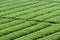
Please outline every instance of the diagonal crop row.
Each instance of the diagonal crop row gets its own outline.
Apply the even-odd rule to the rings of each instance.
[[[56,16],[46,20],[48,22],[55,22],[58,23],[56,22],[60,23],[60,15],[59,15],[57,16]],[[58,13],[59,13],[59,12],[58,11]]]
[[[20,24],[26,21],[22,20],[15,20],[7,23],[1,24],[0,25],[0,30],[5,28],[9,27]]]
[[[10,39],[13,39],[19,37],[20,36],[24,36],[26,34],[30,34],[28,33],[34,32],[47,27],[51,25],[50,24],[42,22],[42,23],[37,24],[33,26],[20,30],[17,31],[6,35],[1,37],[0,38],[2,38],[6,40],[8,39],[6,38]],[[7,33],[5,31],[9,32],[6,30],[2,33]],[[24,24],[23,27],[25,27]],[[21,25],[21,27],[22,27],[22,26]],[[12,30],[13,30],[13,29],[12,28]],[[17,30],[17,29],[16,28],[16,30]],[[1,32],[2,32],[2,31],[1,30]],[[10,36],[11,35],[13,36]]]
[[[32,5],[29,7],[28,5],[25,9],[25,7],[20,8],[16,8],[11,10],[6,11],[1,13],[0,15],[3,15],[6,14],[4,15],[9,14],[15,13],[20,11],[20,12],[27,9],[31,9],[29,8],[32,7],[33,9],[33,5]],[[41,2],[40,5],[45,4],[46,4],[46,2],[44,3]],[[35,4],[34,3],[34,5],[35,5]],[[39,4],[38,3],[38,5],[39,5]]]
[[[23,5],[21,4],[19,4],[7,7],[1,8],[0,7],[0,11],[5,11],[17,8],[27,6],[25,5],[30,5],[38,2],[34,2],[30,1],[31,2],[23,3]]]
[[[0,20],[0,24],[2,24],[13,21],[13,19],[5,19],[1,18]]]
[[[23,3],[29,2],[31,1],[26,1],[22,2],[18,0],[19,1],[14,1],[10,3],[10,2],[2,4],[1,2],[2,5],[0,5],[0,9],[1,8],[9,6],[12,6]]]
[[[0,30],[0,36],[5,35],[3,34],[7,34],[14,31],[23,29],[28,27],[32,25],[33,26],[35,24],[37,24],[37,22],[29,21],[24,23],[23,23],[13,26]]]
[[[42,20],[40,21],[45,20],[51,18],[53,18],[55,16],[60,15],[59,11],[60,13],[60,10],[55,10],[57,11],[54,11],[50,13],[48,13],[44,15],[39,16],[35,18],[32,19],[35,20]]]
[[[20,18],[23,18],[24,17],[25,18],[26,17],[27,18],[27,15],[29,15],[29,19],[30,17],[32,18],[32,17],[39,15],[43,13],[40,13],[40,10],[43,10],[44,8],[51,7],[51,6],[57,5],[58,3],[56,4],[55,3],[50,3],[48,7],[48,4],[47,5],[41,6],[39,7],[37,6],[37,8],[28,9],[28,11],[26,10],[22,12],[17,12],[17,14],[13,13],[13,14],[6,15],[7,17],[10,17],[11,16],[11,17],[19,17],[20,16]],[[39,14],[37,14],[38,12]],[[41,9],[39,10],[39,9]],[[14,16],[13,15],[14,15]],[[20,15],[21,15],[21,16]],[[31,16],[32,15],[32,16]]]
[[[39,37],[44,37],[45,35],[49,35],[49,34],[57,32],[55,31],[60,31],[60,24],[56,24],[54,25],[53,25],[49,27],[38,31],[27,35],[16,39],[14,40],[32,40]]]
[[[56,39],[60,38],[60,31],[55,33],[42,38],[36,39],[39,40],[58,40]]]

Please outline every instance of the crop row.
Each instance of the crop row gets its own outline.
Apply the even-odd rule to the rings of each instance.
[[[47,35],[54,33],[58,31],[60,31],[60,24],[57,24],[53,25],[44,29],[38,31],[24,36],[16,39],[14,40],[31,40],[36,39],[40,37],[41,38]]]
[[[19,8],[21,7],[19,7],[11,10],[7,10],[7,11],[1,13],[0,15],[9,14],[15,13],[20,11],[20,12],[27,9],[30,9],[30,6],[32,8],[36,6],[34,3],[33,5],[28,6],[28,5],[24,7]],[[46,4],[46,2],[44,3],[41,2],[40,5],[45,4]],[[35,6],[33,6],[34,4]],[[26,5],[26,4],[25,3],[25,5]],[[38,3],[38,5],[39,5],[39,4]]]
[[[26,1],[22,2],[18,0],[19,1],[14,0],[16,1],[9,2],[5,1],[8,3],[2,3],[4,4],[0,3],[3,5],[0,5],[0,7],[4,7],[11,6],[23,3],[30,2],[28,1],[24,2]]]
[[[35,25],[32,25],[31,27],[30,23],[25,23],[25,24],[20,25],[20,27],[15,26],[15,27],[8,28],[3,30],[0,30],[0,33],[3,35],[4,33],[8,33],[15,30],[16,32],[11,32],[13,33],[8,34],[1,37],[0,36],[0,40],[1,38],[6,40],[9,39],[7,40],[12,39],[23,36],[26,34],[32,33],[44,28],[48,27],[49,25],[50,27],[50,24],[42,22],[43,23],[39,23]],[[24,28],[26,29],[18,30],[19,29],[25,27]],[[29,24],[28,28],[27,26]],[[26,26],[27,28],[25,28]],[[18,31],[16,31],[17,29]],[[19,26],[19,25],[18,24],[18,26]],[[30,26],[30,27],[29,28],[29,26]],[[12,29],[11,30],[11,28],[12,28]],[[10,35],[11,35],[11,36],[10,37]]]
[[[36,14],[39,15],[37,14],[38,12],[37,10],[41,11],[41,10],[45,12],[50,7],[58,4],[58,3],[51,3],[51,4],[49,4],[49,6],[48,6],[48,4],[45,5],[43,6],[38,6],[35,8],[28,9],[21,12],[16,12],[17,14],[15,14],[15,13],[11,14],[11,12],[9,14],[7,12],[6,15],[7,17],[10,17],[11,16],[12,17],[20,15],[19,16],[22,15],[23,16],[25,14],[26,16],[23,17],[26,17],[27,15],[26,14],[30,15],[30,14],[34,14],[33,11],[35,12],[36,11],[37,13],[34,13]],[[0,14],[0,15],[3,15],[4,13]],[[39,12],[39,14],[43,14]],[[39,3],[38,5],[40,5]],[[7,15],[8,14],[8,15]],[[22,14],[23,14],[23,15]],[[14,15],[14,16],[13,16]]]
[[[11,4],[13,2],[18,2],[18,1],[22,2],[31,1],[29,0],[17,0],[19,1],[15,0],[0,0],[0,4],[2,5],[7,4]]]
[[[60,13],[59,15],[46,20],[46,21],[51,22],[53,22],[60,23]],[[60,12],[56,13],[57,14]]]
[[[48,14],[43,15],[33,18],[33,20],[42,20],[40,21],[45,20],[51,18],[53,18],[55,16],[60,15],[59,11],[60,13],[60,10],[57,10],[50,13],[46,13]]]
[[[57,32],[53,34],[46,36],[42,38],[36,39],[39,40],[58,40],[59,37],[60,39],[60,31],[58,32]]]
[[[9,27],[20,24],[26,21],[22,20],[13,20],[13,21],[2,24],[0,24],[0,29],[3,29]]]
[[[11,16],[11,17],[17,17],[18,16],[18,18],[29,19],[29,18],[32,18],[32,20],[39,20],[40,19],[40,20],[43,20],[43,19],[50,18],[51,16],[59,15],[59,13],[58,12],[60,11],[58,10],[60,6],[52,7],[51,8],[43,9],[36,12],[35,13],[32,12],[32,13],[30,13],[20,16],[21,14],[24,14],[24,13],[21,13],[21,14],[20,13],[17,13],[17,15],[16,14],[6,15],[6,17],[10,17]],[[42,17],[47,17],[42,19],[41,19]],[[46,16],[46,15],[50,15],[50,16]],[[52,13],[55,13],[52,15]],[[54,11],[56,11],[56,13]],[[51,13],[49,13],[50,11]],[[41,11],[43,11],[41,12]],[[13,16],[13,15],[15,15]],[[28,17],[28,16],[30,16]],[[31,9],[32,10],[32,9]],[[39,13],[39,14],[38,13]],[[49,14],[48,13],[49,13]],[[58,13],[58,14],[57,13]],[[19,14],[20,14],[20,15]],[[44,15],[45,14],[45,15]],[[19,16],[18,15],[19,15]],[[20,17],[19,16],[20,16]]]
[[[31,21],[27,21],[29,22],[20,23],[22,24],[15,25],[16,23],[13,24],[14,26],[9,27],[8,25],[8,28],[3,27],[6,28],[1,30],[0,31],[0,36],[6,34],[14,31],[23,29],[24,28],[28,27],[32,25],[37,24],[37,22]],[[1,27],[0,26],[0,28],[1,28]]]
[[[20,18],[28,19],[29,18],[28,15],[32,18],[32,16],[34,14],[38,15],[38,16],[35,16],[35,15],[33,16],[33,19],[35,17],[35,18],[39,16],[43,16],[41,14],[47,14],[52,11],[52,12],[59,9],[60,5],[55,7],[47,8],[47,9],[42,9],[42,10],[39,10],[40,12],[37,11],[37,13],[31,13],[31,17],[30,14],[27,14],[27,15],[22,15],[22,16],[20,16]],[[19,17],[19,16],[18,17]],[[28,18],[27,17],[28,17]]]
[[[22,3],[16,5],[5,7],[4,7],[0,9],[1,11],[6,10],[13,9],[14,8],[21,7],[26,5],[30,5],[35,3],[37,2],[35,2],[29,1],[31,2],[24,3],[20,4]]]
[[[1,18],[0,20],[0,24],[6,23],[12,21],[14,19],[5,19]]]

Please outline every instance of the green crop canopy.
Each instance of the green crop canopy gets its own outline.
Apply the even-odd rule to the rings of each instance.
[[[0,0],[0,40],[60,40],[60,0]]]

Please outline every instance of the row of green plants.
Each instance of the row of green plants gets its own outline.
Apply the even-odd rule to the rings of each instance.
[[[60,14],[56,16],[46,20],[46,21],[51,22],[60,23]],[[59,11],[58,13],[55,14],[57,14],[60,13]]]
[[[38,16],[35,18],[32,19],[37,20],[42,20],[40,21],[45,20],[51,18],[53,19],[54,16],[60,15],[59,11],[60,13],[60,10],[55,10],[57,11],[53,11],[49,13],[39,16]],[[53,9],[53,8],[52,7],[52,9]]]
[[[52,34],[44,37],[42,38],[36,39],[39,40],[59,40],[60,36],[60,31],[57,32]]]
[[[15,23],[14,22],[10,24],[14,26],[11,26],[9,25],[9,26],[7,26],[8,28],[6,28],[3,26],[3,28],[5,28],[5,29],[0,30],[0,36],[4,35],[4,34],[7,34],[11,32],[13,32],[17,30],[20,30],[31,26],[31,25],[37,24],[37,22],[34,22],[34,21],[27,21],[23,23],[20,22],[21,24],[16,23],[19,22],[19,21],[16,22]],[[2,28],[0,27],[0,28]],[[14,24],[13,24],[14,23]],[[8,25],[8,24],[7,25]],[[16,24],[17,24],[17,25]]]
[[[58,31],[60,31],[60,24],[54,24],[51,26],[46,28],[35,32],[24,36],[16,39],[14,40],[31,40],[36,39],[40,37],[41,38],[47,36],[45,35],[49,35]],[[52,36],[52,38],[53,38],[53,37]],[[48,38],[47,37],[47,39],[48,39]],[[49,40],[50,40],[50,39],[49,38]]]
[[[30,22],[28,23],[27,22],[23,24],[21,24],[20,26],[19,25],[14,27],[11,27],[3,30],[4,30],[0,31],[1,34],[3,35],[4,33],[9,33],[9,34],[0,37],[0,39],[5,39],[5,40],[14,39],[14,38],[20,37],[33,32],[32,33],[37,31],[46,28],[46,27],[49,27],[50,25],[49,23],[44,23],[44,22],[33,25]],[[9,32],[13,31],[12,33],[9,33]],[[33,37],[33,35],[29,35]],[[22,30],[19,30],[19,29],[22,29]],[[24,28],[23,30],[22,28]],[[17,32],[16,30],[18,30]],[[20,40],[22,40],[21,38]],[[15,30],[15,33],[14,30]],[[2,31],[4,31],[2,32]],[[10,36],[10,35],[12,35]],[[32,25],[32,26],[31,25]],[[19,26],[19,27],[18,26]],[[38,34],[37,35],[38,35]]]
[[[40,9],[40,6],[43,6],[45,4],[46,6],[46,2],[44,3],[40,2],[41,3],[35,3],[37,4],[30,5],[24,8],[29,8],[24,10],[24,11],[19,12],[19,9],[17,13],[16,11],[17,14],[16,15],[14,11],[12,15],[10,11],[10,14],[4,16],[10,17],[11,16],[12,17],[21,16],[19,15],[23,16],[21,15],[32,14],[34,10],[35,11],[38,12],[36,11]],[[41,7],[43,9],[45,7]],[[22,9],[24,9],[23,7]],[[14,15],[15,16],[13,16],[13,15]]]
[[[16,25],[26,22],[23,20],[13,20],[13,21],[2,24],[0,24],[0,30],[6,28]]]
[[[38,14],[37,13],[39,13],[39,15],[44,13],[43,12],[39,12],[37,11],[38,9],[39,11],[44,11],[45,12],[50,7],[54,5],[57,5],[58,3],[55,4],[55,3],[49,4],[49,6],[48,5],[44,5],[45,6],[37,7],[37,8],[32,8],[21,12],[17,12],[17,14],[14,13],[13,14],[9,14],[7,13],[9,15],[6,15],[7,17],[10,17],[11,16],[11,17],[16,17],[17,16],[19,17],[20,16],[20,18],[23,18],[23,15],[24,17],[27,17],[28,14],[30,16],[30,13],[32,15],[32,14],[37,14],[38,17]],[[33,13],[33,10],[36,11],[36,13]],[[47,8],[47,9],[44,9],[44,8]],[[39,10],[39,9],[42,9],[42,10]],[[21,17],[20,15],[22,15]],[[35,17],[35,15],[33,17]],[[13,16],[13,15],[15,15]],[[48,7],[48,8],[47,7]],[[26,12],[26,13],[25,13]],[[2,13],[3,14],[3,13]]]
[[[20,12],[27,9],[30,9],[31,6],[31,8],[35,7],[37,5],[33,4],[29,6],[28,5],[24,7],[19,8],[21,7],[13,8],[15,9],[5,11],[0,14],[0,16],[3,15],[15,13],[20,11]],[[47,2],[43,3],[42,2],[40,3],[41,5],[46,3]],[[35,5],[34,7],[33,5],[34,5]],[[26,4],[25,3],[25,5],[26,5]],[[39,4],[38,3],[38,5],[39,5]]]
[[[0,21],[0,25],[11,21],[14,19],[5,19],[1,18]]]
[[[3,11],[12,9],[22,7],[33,4],[38,3],[36,2],[32,1],[34,2],[31,1],[29,2],[24,3],[20,4],[22,3],[14,5],[6,7],[1,8],[0,11]]]

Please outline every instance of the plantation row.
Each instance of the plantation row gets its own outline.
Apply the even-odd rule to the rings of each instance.
[[[14,19],[5,19],[1,18],[0,20],[0,24],[6,23],[9,22],[10,22]]]
[[[56,10],[56,11],[51,12],[53,13],[48,13],[44,15],[39,16],[32,19],[33,20],[42,20],[40,21],[44,20],[45,21],[47,19],[52,18],[53,20],[53,17],[60,15],[59,11],[60,13],[60,10]],[[57,19],[56,20],[57,22]]]
[[[11,13],[7,15],[4,16],[10,17],[17,17],[18,16],[19,17],[20,15],[24,16],[22,15],[27,15],[25,16],[23,17],[25,17],[28,15],[36,14],[39,15],[37,13],[42,14],[42,12],[41,13],[39,12],[42,11],[45,13],[45,12],[47,9],[45,8],[49,7],[48,8],[52,6],[56,5],[58,4],[52,3],[51,5],[50,3],[48,7],[48,4],[43,6],[38,7],[38,6],[35,8],[25,10],[21,12],[15,12],[18,14],[13,13],[12,15]],[[57,7],[56,9],[58,9]],[[54,9],[53,8],[53,10],[54,10]],[[28,11],[27,12],[27,10],[28,10]],[[50,9],[50,11],[51,11],[51,10]],[[15,16],[13,16],[13,15],[14,15]]]
[[[60,24],[57,24],[53,25],[44,29],[38,31],[27,35],[16,39],[14,40],[28,40],[26,39],[31,40],[41,37],[39,38],[41,38],[47,35],[55,33],[56,31],[60,31]],[[59,37],[56,38],[59,38],[60,36],[60,35],[59,33]],[[52,37],[51,39],[53,39]],[[57,36],[57,35],[56,34],[56,36]]]
[[[18,0],[19,1],[13,0],[12,2],[11,0],[11,4],[9,0],[9,2],[5,1],[8,3],[4,3],[3,1],[3,5],[0,1],[1,4],[0,7],[4,8],[2,7],[12,6],[18,4],[25,3],[25,0],[24,2],[22,2]],[[26,1],[26,2],[30,2],[28,1]]]
[[[40,4],[36,5],[34,4],[32,5],[30,6],[27,5],[27,6],[19,8],[20,7],[14,8],[14,9],[3,12],[2,11],[0,15],[5,15],[3,14],[7,15],[5,14],[11,14],[17,12],[21,13],[18,11],[21,11],[29,9],[31,10],[30,7],[33,8],[34,8],[34,7],[39,5],[42,4],[41,5],[46,3],[47,2],[43,3],[41,2]],[[34,5],[36,6],[34,6],[32,6]],[[25,5],[26,5],[26,4],[25,3]],[[26,8],[25,9],[25,7],[26,7]]]
[[[21,14],[18,12],[18,14],[13,13],[13,14],[7,15],[7,18],[9,16],[9,17],[12,16],[15,17],[19,15],[21,18],[25,18],[25,19],[32,18],[36,16],[40,16],[42,13],[40,13],[40,11],[39,11],[40,15],[37,14],[38,12],[37,13],[34,13],[33,12],[29,14],[29,13],[21,13]],[[41,11],[48,11],[49,12],[49,11],[46,9],[45,10],[43,9],[43,10],[41,10]],[[32,15],[32,16],[27,18],[27,15]],[[51,11],[52,8],[49,8],[50,10]],[[27,15],[24,15],[24,14],[27,14]],[[20,15],[22,15],[21,17]],[[15,15],[17,15],[15,16]],[[58,7],[57,7],[58,8]],[[54,9],[53,10],[54,10]],[[55,9],[56,10],[56,9]],[[29,10],[28,10],[29,11]],[[32,13],[33,13],[33,14]],[[19,14],[20,14],[20,15]],[[34,15],[35,14],[35,15]],[[13,16],[14,15],[14,16]],[[34,16],[33,15],[34,15]],[[25,17],[26,17],[26,18]]]
[[[34,13],[29,13],[29,14],[22,15],[20,16],[20,15],[18,16],[18,14],[17,15],[16,14],[15,15],[14,14],[8,15],[4,17],[17,17],[17,18],[22,18],[22,19],[40,20],[40,21],[46,20],[46,19],[53,18],[54,16],[57,16],[60,15],[59,11],[60,12],[59,8],[57,11],[55,6],[55,9],[49,8],[48,10],[47,9],[43,10],[44,12],[40,12],[40,11],[38,11]],[[49,12],[51,12],[50,14]],[[37,14],[38,12],[39,14]],[[52,13],[54,13],[53,15]],[[58,22],[60,22],[58,21]],[[58,7],[57,8],[58,8]],[[49,10],[49,11],[48,10]],[[45,13],[46,12],[46,13]],[[20,14],[20,13],[19,14]],[[22,13],[21,13],[22,14]],[[14,16],[13,16],[14,15]],[[18,16],[18,17],[17,16]],[[28,17],[29,16],[29,17]]]
[[[16,36],[16,37],[19,37],[19,34],[21,36],[25,34],[28,34],[28,33],[34,32],[34,31],[39,30],[41,29],[44,28],[50,25],[50,24],[48,25],[48,23],[39,23],[40,24],[32,25],[32,26],[30,24],[29,25],[25,23],[20,25],[20,27],[17,26],[7,28],[6,29],[0,30],[1,32],[0,32],[1,34],[0,35],[6,34],[5,33],[10,33],[10,34],[5,35],[5,37],[8,37],[8,39],[10,39]],[[11,37],[9,35],[12,35]],[[11,30],[11,28],[13,29]],[[23,27],[24,29],[22,29]],[[17,32],[16,30],[18,30]],[[14,32],[15,30],[16,32]],[[11,34],[10,32],[12,32]],[[29,26],[31,26],[29,27]],[[15,34],[15,33],[17,33]],[[27,28],[26,27],[27,27]],[[20,30],[19,29],[20,29]],[[22,30],[21,29],[22,29]]]
[[[57,16],[46,20],[46,21],[51,22],[53,22],[60,23],[60,15]]]
[[[2,38],[1,39],[4,39],[7,40],[7,37],[8,39],[12,39],[20,36],[19,35],[24,35],[24,31],[26,33],[27,30],[27,33],[30,33],[31,32],[31,30],[33,31],[34,29],[35,31],[39,29],[40,31],[35,32],[27,35],[26,37],[25,36],[21,37],[22,38],[22,40],[24,40],[28,38],[29,40],[34,39],[35,37],[40,37],[40,36],[43,36],[48,34],[48,35],[55,32],[60,30],[60,24],[56,24],[49,27],[48,27],[47,26],[49,26],[50,24],[48,25],[46,23],[39,23],[39,24],[23,29],[19,31],[16,31],[16,30],[20,29],[16,25],[15,27],[7,28],[6,29],[0,30],[0,32],[1,34],[8,33],[9,31],[11,32],[12,31],[15,29],[16,32],[15,32],[6,35],[8,35],[2,36]],[[23,27],[26,27],[23,25],[22,26],[20,25],[21,26],[20,28],[23,26]],[[25,23],[25,25],[28,25]],[[44,29],[41,29],[41,28],[44,28]],[[35,36],[32,36],[32,35],[35,35]],[[17,39],[19,40],[20,38]],[[37,27],[35,28],[35,26]],[[45,28],[46,26],[47,28]],[[11,28],[13,29],[11,30]],[[32,36],[32,38],[30,36]],[[30,26],[30,23],[29,23]],[[56,26],[58,26],[56,27]],[[30,29],[32,29],[30,30]],[[44,31],[44,30],[46,30]],[[42,33],[44,33],[42,34]],[[11,37],[10,36],[11,35]],[[41,29],[41,30],[40,29]],[[47,29],[48,29],[48,30]],[[29,31],[30,31],[30,32]],[[48,32],[49,31],[49,32]],[[16,34],[15,34],[16,33]],[[21,33],[21,34],[20,34]],[[18,35],[18,36],[17,35]],[[28,36],[29,36],[29,37]]]
[[[26,21],[21,20],[14,20],[12,21],[7,23],[1,24],[0,25],[0,29],[2,29],[12,26],[17,25]]]
[[[19,0],[17,1],[17,0],[0,0],[0,4],[5,6],[6,4],[10,4],[14,2],[18,2],[19,1],[19,2],[26,2],[26,1],[30,1],[30,0],[21,0],[21,1]],[[5,5],[4,4],[5,4]]]
[[[56,38],[60,38],[60,31],[58,32],[57,32],[48,36],[47,36],[43,38],[37,39],[38,40],[50,40],[48,39],[53,40],[60,40]]]
[[[35,3],[37,2],[31,2],[33,1],[25,3],[22,5],[21,3],[16,5],[5,7],[1,8],[0,10],[2,11],[9,10],[15,8],[19,7],[17,8],[22,7],[28,5],[30,5]]]

